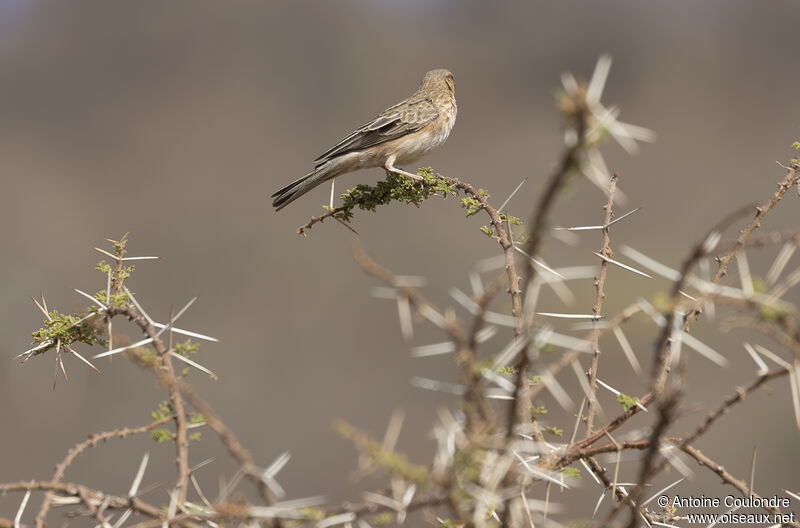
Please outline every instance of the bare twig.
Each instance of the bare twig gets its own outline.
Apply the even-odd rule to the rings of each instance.
[[[404,283],[393,273],[378,264],[361,249],[358,245],[354,243],[352,249],[354,260],[366,272],[392,287],[402,296],[408,299],[412,306],[424,316],[431,319],[455,341],[457,346],[461,346],[466,341],[460,324],[456,318],[444,315],[416,289]]]
[[[746,388],[737,388],[736,392],[725,399],[719,407],[709,413],[704,422],[697,427],[695,431],[684,439],[682,444],[687,445],[693,442],[707,431],[710,426],[719,418],[730,411],[733,406],[742,401],[751,393],[755,391],[765,383],[773,379],[788,374],[790,369],[782,368],[780,369],[771,370],[760,375],[751,383]]]
[[[727,268],[730,263],[736,256],[738,252],[745,244],[753,232],[760,227],[760,222],[778,202],[782,199],[786,192],[797,184],[800,179],[797,167],[793,167],[788,170],[785,179],[778,184],[778,188],[771,198],[762,205],[756,208],[756,216],[740,234],[733,246],[728,252],[720,261],[719,267],[711,281],[715,283],[727,274]]]
[[[172,415],[143,426],[132,428],[126,428],[94,434],[90,434],[87,439],[77,444],[69,450],[64,459],[57,465],[53,476],[50,482],[60,482],[68,466],[80,455],[88,449],[95,446],[99,443],[115,438],[122,438],[147,432],[173,419]],[[44,524],[49,509],[51,504],[51,497],[49,493],[46,493],[36,518],[37,525]]]
[[[723,482],[735,488],[741,493],[743,497],[751,497],[760,501],[762,497],[749,488],[748,484],[741,480],[736,478],[723,467],[715,462],[699,450],[692,446],[682,444],[679,448],[684,452],[696,460],[700,466],[706,467],[721,478]],[[767,504],[762,506],[764,510],[773,515],[781,511]],[[793,521],[785,521],[781,524],[785,526],[791,526],[796,528],[800,528],[800,523]]]
[[[244,447],[233,432],[220,418],[210,405],[195,393],[189,385],[176,379],[175,386],[190,404],[202,414],[207,425],[218,435],[229,452],[245,471],[245,477],[256,486],[263,500],[269,505],[275,505],[278,501],[261,476],[260,472],[254,471],[255,466],[253,458],[249,451]],[[281,522],[277,519],[278,526]]]
[[[524,253],[534,258],[537,256],[547,230],[550,215],[558,196],[565,186],[571,173],[577,168],[579,157],[584,148],[586,139],[587,121],[589,113],[586,105],[585,92],[581,90],[573,102],[571,110],[575,122],[576,138],[575,142],[567,147],[556,170],[549,180],[545,190],[538,202],[533,217]],[[520,352],[514,364],[514,375],[515,393],[508,412],[506,437],[512,438],[517,424],[529,422],[530,416],[527,404],[530,398],[527,380],[529,373],[529,347],[525,346]],[[536,277],[536,270],[530,259],[524,259],[522,269],[525,284],[531,284]]]
[[[670,304],[671,308],[677,305],[679,300],[690,270],[699,260],[710,253],[718,242],[722,232],[733,222],[753,209],[754,205],[749,204],[728,215],[711,229],[702,239],[697,242],[689,254],[682,263],[678,278],[673,284],[670,294]],[[675,313],[674,309],[670,309],[656,345],[656,360],[653,364],[651,378],[651,391],[659,395],[663,389],[666,378],[669,372],[668,349],[672,340],[673,324]],[[700,312],[702,305],[696,301],[696,306],[688,315],[684,317],[683,332],[688,332],[691,323]],[[711,281],[717,283],[720,278],[716,278]]]
[[[657,440],[668,427],[680,392],[684,377],[680,375],[680,382],[659,406],[659,419],[651,437],[653,442],[648,451],[642,464],[638,481],[625,502],[635,506],[628,523],[628,528],[634,528],[638,522],[639,498],[644,485],[660,469],[655,467],[655,456],[658,451]],[[787,170],[787,174],[772,197],[760,207],[756,207],[756,216],[740,234],[736,242],[719,261],[719,267],[710,282],[715,285],[726,275],[728,266],[753,232],[759,227],[762,219],[800,179],[797,169],[793,167]],[[705,239],[698,243],[691,254],[683,263],[679,278],[673,285],[671,296],[672,304],[676,305],[685,280],[691,267],[701,258],[715,247],[719,241],[720,233],[731,223],[742,214],[744,210],[739,210],[730,215],[714,228]],[[651,380],[651,394],[661,397],[669,370],[668,351],[672,337],[673,325],[676,309],[670,310],[657,343],[657,353]],[[703,299],[693,300],[688,312],[683,318],[683,324],[680,331],[686,333],[700,313]],[[610,522],[620,508],[615,507],[605,521]],[[686,369],[686,355],[681,358],[681,372]]]
[[[599,345],[599,340],[601,332],[599,326],[595,321],[595,326],[589,338],[593,350],[592,361],[589,373],[589,383],[591,392],[588,403],[586,423],[587,435],[592,433],[594,416],[596,411],[597,371],[600,352]],[[613,217],[613,211],[614,197],[619,176],[616,172],[612,177],[610,183],[607,203],[605,207],[605,219],[602,234],[602,245],[601,254],[608,258],[614,256],[610,246],[609,226]],[[604,288],[608,265],[608,260],[602,259],[599,273],[595,281],[596,297],[593,312],[596,317],[600,318],[603,301],[605,297]]]
[[[155,518],[161,518],[163,514],[162,510],[136,498],[119,497],[72,483],[44,481],[24,481],[0,484],[0,494],[22,491],[45,491],[58,493],[65,496],[83,497],[93,504],[105,504],[106,508],[122,510],[131,509],[140,514]]]
[[[505,261],[505,269],[508,280],[509,292],[512,302],[512,314],[517,320],[514,330],[516,336],[521,333],[520,319],[522,314],[522,292],[520,288],[520,279],[517,272],[514,254],[514,245],[511,238],[510,231],[507,231],[499,211],[490,205],[486,197],[469,183],[453,178],[443,176],[437,173],[436,177],[440,178],[464,192],[480,203],[488,215],[497,237],[498,242],[503,250]]]
[[[375,440],[365,433],[357,429],[348,423],[337,419],[333,425],[337,433],[354,443],[359,450],[374,460],[377,465],[391,472],[392,475],[423,485],[431,482],[433,478],[428,468],[412,463],[399,453],[385,449],[381,442]]]
[[[744,246],[748,248],[758,248],[775,246],[790,243],[800,244],[800,231],[796,230],[791,230],[787,231],[779,231],[767,233],[759,236],[751,236],[745,241]],[[738,243],[738,239],[720,242],[716,249],[719,251],[729,251]]]
[[[175,438],[177,455],[176,460],[178,475],[176,486],[178,493],[178,504],[182,506],[185,502],[188,489],[188,482],[190,471],[188,461],[188,440],[186,416],[182,396],[173,383],[166,384],[170,397],[170,403],[174,414],[173,418],[176,425],[176,434]],[[157,370],[162,380],[173,381],[177,380],[171,360],[168,348],[160,338],[156,329],[152,324],[130,307],[122,307],[110,306],[105,310],[108,317],[119,315],[125,316],[139,326],[142,331],[151,341],[160,359],[161,368]]]
[[[316,223],[321,223],[326,219],[332,217],[337,214],[347,209],[347,207],[343,206],[338,206],[340,207],[331,208],[325,213],[318,217],[312,216],[308,222],[302,226],[298,228],[298,234],[306,236],[306,231],[310,230]],[[341,222],[352,231],[354,231],[352,227],[345,223]]]
[[[661,442],[667,429],[673,420],[681,393],[677,390],[673,390],[659,403],[659,416],[650,435],[650,442],[640,468],[637,484],[624,499],[620,501],[607,517],[604,525],[608,525],[622,506],[629,504],[634,506],[626,528],[636,528],[639,522],[640,498],[645,485],[655,474],[657,470],[655,462],[661,446]]]

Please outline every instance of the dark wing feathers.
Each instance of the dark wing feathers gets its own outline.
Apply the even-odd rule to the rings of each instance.
[[[427,98],[421,98],[417,100],[407,100],[386,110],[374,119],[343,139],[315,160],[318,167],[333,158],[346,153],[360,150],[398,138],[421,129],[433,121],[438,117],[438,112],[432,101]]]

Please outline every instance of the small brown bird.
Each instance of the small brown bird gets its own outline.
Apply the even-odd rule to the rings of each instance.
[[[438,146],[445,142],[455,122],[457,109],[454,93],[454,75],[446,69],[436,69],[426,73],[419,88],[413,95],[384,111],[371,121],[360,127],[316,159],[316,165],[313,171],[272,194],[274,208],[279,210],[322,183],[344,173],[371,167],[382,167],[391,172],[419,180],[418,176],[395,167],[395,163],[402,164],[414,162]]]

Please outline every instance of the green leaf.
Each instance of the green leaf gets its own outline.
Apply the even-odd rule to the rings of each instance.
[[[580,478],[580,471],[578,468],[570,467],[565,467],[567,468],[563,468],[561,472],[564,476],[576,478]]]
[[[160,402],[155,410],[151,412],[151,416],[155,422],[156,421],[164,419],[174,414],[173,410],[170,403],[165,400]]]
[[[616,398],[618,403],[622,405],[625,411],[629,411],[632,407],[636,406],[639,401],[639,398],[633,398],[622,393],[619,393]]]
[[[48,313],[48,317],[44,322],[44,326],[32,333],[33,340],[32,344],[37,345],[49,341],[52,345],[37,351],[34,355],[42,354],[55,347],[57,340],[62,346],[69,346],[76,342],[84,343],[91,346],[98,344],[105,345],[105,341],[101,336],[98,329],[84,322],[77,323],[84,316],[80,314],[63,314],[54,309]]]
[[[151,433],[151,438],[158,443],[169,441],[173,439],[173,434],[165,429],[154,429]]]
[[[564,436],[563,435],[563,429],[558,428],[554,426],[549,426],[545,428],[545,432],[560,437]]]

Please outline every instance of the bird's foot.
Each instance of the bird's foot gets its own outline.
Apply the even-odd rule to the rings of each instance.
[[[416,174],[405,171],[390,164],[388,164],[384,167],[387,172],[396,174],[404,176],[409,178],[418,183],[424,182],[424,178]]]

